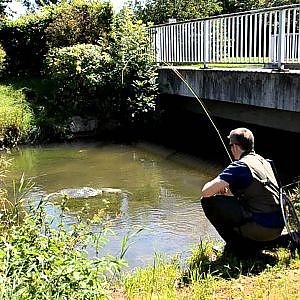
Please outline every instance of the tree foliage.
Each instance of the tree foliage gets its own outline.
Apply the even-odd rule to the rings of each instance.
[[[99,99],[99,93],[103,91],[103,87],[107,84],[111,72],[112,60],[110,54],[105,51],[101,46],[89,44],[79,44],[73,46],[51,49],[48,54],[46,59],[47,69],[47,74],[56,81],[58,88],[55,105],[57,109],[65,110],[68,106],[68,111],[71,115],[75,113],[88,114],[91,110],[97,112],[102,105],[101,101],[105,99]]]
[[[201,0],[144,0],[146,1],[136,0],[131,5],[134,9],[136,17],[146,22],[152,22],[155,24],[159,24],[168,22],[168,19],[175,19],[179,21],[206,17],[214,15],[232,13],[255,9],[279,6],[283,5],[296,4],[300,3],[300,0],[251,0],[247,1],[229,0],[207,0],[209,1]]]
[[[131,122],[140,121],[143,114],[154,110],[158,87],[157,78],[157,68],[153,59],[151,50],[149,47],[150,41],[146,24],[141,21],[135,21],[133,11],[127,8],[123,8],[117,17],[114,24],[113,36],[113,47],[112,51],[115,62],[114,69],[114,82],[118,84],[118,92],[119,96],[116,102],[118,110],[120,112],[120,119]]]
[[[55,4],[55,5],[62,1],[56,0],[22,0],[22,3],[26,8],[28,12],[33,12],[38,8],[40,8],[48,5]]]
[[[11,0],[0,0],[0,21],[5,18],[6,14],[7,14],[6,11],[5,11],[8,4],[9,2],[10,4]]]
[[[144,4],[141,3],[141,1],[136,1],[133,5],[135,13],[137,17],[145,22],[152,22],[156,24],[164,23],[173,18],[179,21],[191,19],[196,18],[201,18],[220,13],[222,9],[221,4],[218,0],[146,0]]]
[[[108,1],[103,3],[96,1],[89,2],[80,0],[72,1],[72,4],[66,4],[60,5],[61,8],[52,22],[48,26],[45,31],[49,47],[64,47],[74,45],[79,43],[90,44],[104,43],[107,47],[108,43],[108,36],[110,31],[113,17],[113,12],[111,4]]]
[[[300,2],[299,0],[251,0],[247,1],[229,0],[222,0],[222,13],[233,13],[242,11],[246,11],[254,9],[266,8],[293,4],[299,4]]]

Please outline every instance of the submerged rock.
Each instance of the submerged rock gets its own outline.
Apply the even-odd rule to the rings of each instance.
[[[94,197],[100,195],[102,195],[108,193],[118,194],[121,193],[121,189],[111,188],[106,188],[96,189],[89,187],[84,187],[80,188],[73,188],[61,189],[63,190],[59,191],[59,194],[66,195],[71,198],[85,198]]]

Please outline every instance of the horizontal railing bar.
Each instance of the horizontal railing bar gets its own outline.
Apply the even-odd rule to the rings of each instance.
[[[207,17],[205,18],[198,18],[182,21],[171,23],[158,24],[156,25],[150,26],[150,28],[155,28],[169,26],[180,24],[203,21],[216,19],[229,17],[247,15],[272,11],[279,11],[285,9],[287,9],[300,8],[300,4],[294,4],[292,5],[285,5],[276,7],[260,9],[241,12],[229,14],[225,14]]]
[[[158,63],[163,61],[173,63],[200,64],[256,64],[267,63],[275,65],[276,63],[278,69],[283,69],[286,63],[300,62],[300,4],[296,4],[231,14],[222,15],[218,16],[153,26],[149,28],[154,54]]]

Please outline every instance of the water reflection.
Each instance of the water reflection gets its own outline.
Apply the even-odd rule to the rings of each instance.
[[[199,197],[201,186],[218,172],[223,166],[216,166],[153,145],[141,144],[132,146],[124,145],[105,145],[97,143],[55,145],[44,147],[27,147],[13,153],[14,160],[10,179],[17,178],[24,171],[26,176],[32,177],[37,184],[31,196],[35,198],[65,189],[73,189],[88,187],[95,189],[108,188],[114,188],[122,190],[121,194],[105,194],[85,199],[70,199],[69,205],[71,209],[68,221],[72,223],[72,216],[76,215],[87,200],[92,214],[99,209],[105,209],[109,216],[116,235],[110,237],[110,243],[104,250],[114,255],[120,250],[120,244],[123,236],[141,227],[145,229],[134,238],[134,243],[126,254],[126,258],[132,267],[151,263],[154,253],[164,253],[172,255],[176,253],[185,253],[202,239],[219,239],[217,234],[204,216],[200,204]],[[51,207],[51,214],[59,213],[57,209]]]

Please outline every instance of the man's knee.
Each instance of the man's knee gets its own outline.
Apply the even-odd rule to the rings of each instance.
[[[228,200],[225,197],[227,196],[217,195],[215,196],[207,197],[203,197],[201,200],[201,204],[204,210],[211,209],[218,209],[224,205],[224,201]]]
[[[202,208],[207,218],[211,220],[212,222],[211,218],[213,219],[218,218],[219,220],[220,211],[222,211],[222,206],[225,200],[223,196],[212,196],[210,197],[206,197],[201,199],[201,202]]]
[[[236,226],[242,223],[244,219],[244,215],[240,205],[239,201],[233,197],[229,196],[218,195],[200,199],[203,210],[208,219],[218,221],[224,224],[228,224]]]
[[[203,208],[208,206],[209,204],[209,199],[210,201],[211,197],[204,197],[202,198],[201,199],[201,204]]]
[[[206,215],[208,214],[210,215],[215,209],[215,205],[214,196],[210,197],[204,197],[201,199],[201,203],[202,207],[203,210]]]

